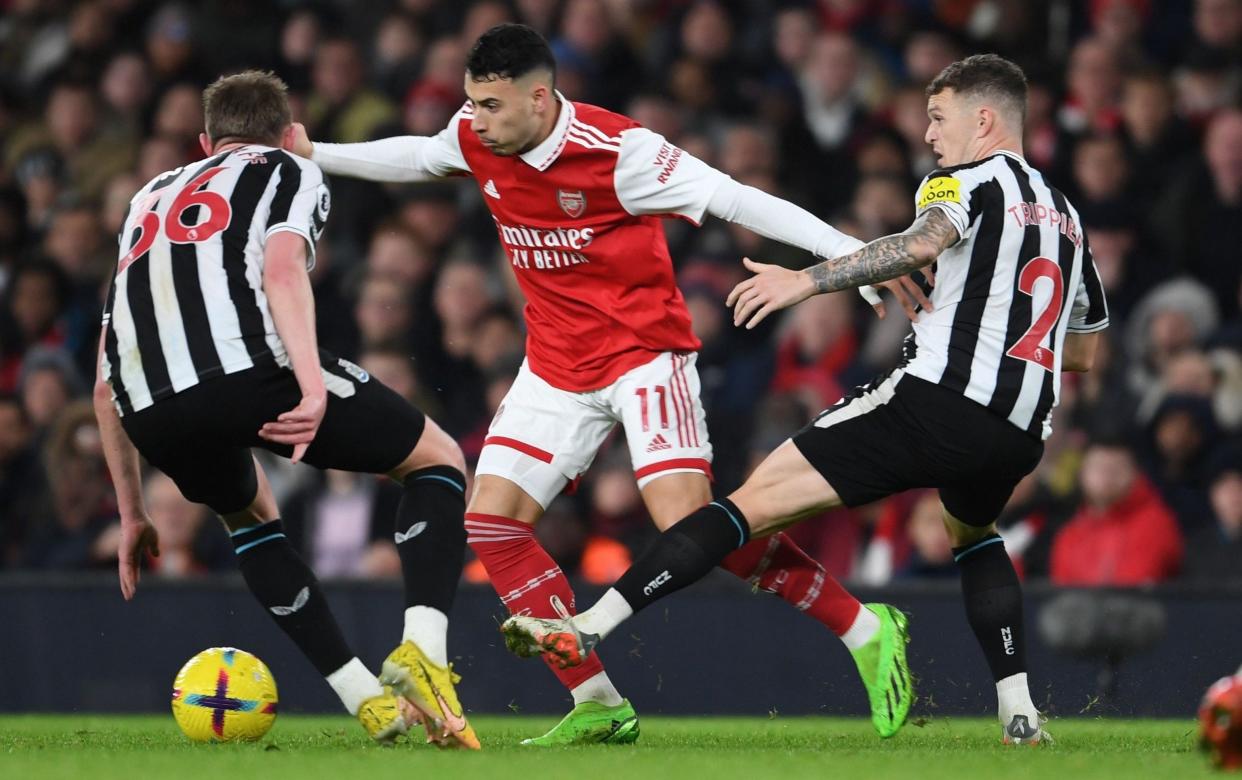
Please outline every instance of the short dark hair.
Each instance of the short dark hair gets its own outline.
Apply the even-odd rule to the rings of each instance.
[[[550,72],[555,84],[556,61],[546,40],[535,30],[527,25],[511,23],[505,23],[493,27],[480,36],[468,54],[466,68],[471,79],[475,81],[489,81],[495,79],[516,80],[535,70],[545,69]]]
[[[951,88],[955,93],[969,97],[981,97],[998,102],[1012,111],[1021,121],[1025,122],[1027,97],[1027,80],[1022,68],[1015,63],[995,54],[978,54],[955,62],[944,68],[926,88],[926,95],[930,97]]]
[[[293,121],[287,97],[288,86],[270,71],[247,70],[236,74],[219,78],[204,90],[203,97],[206,132],[214,144],[224,137],[256,142],[274,146],[278,145],[285,130]]]

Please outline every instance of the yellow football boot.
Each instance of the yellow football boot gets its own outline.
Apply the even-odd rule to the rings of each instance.
[[[437,665],[413,642],[405,640],[384,661],[380,680],[382,684],[390,686],[422,715],[422,722],[428,734],[428,740],[442,747],[457,747],[476,750],[482,748],[477,735],[467,720],[454,688],[460,677],[452,671],[451,663],[447,667]]]
[[[387,687],[384,694],[364,700],[358,710],[357,717],[362,726],[376,742],[386,745],[392,744],[398,736],[405,734],[410,727],[422,722],[423,718],[413,705],[402,696],[395,695]]]

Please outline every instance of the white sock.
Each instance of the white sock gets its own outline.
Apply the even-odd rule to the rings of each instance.
[[[633,610],[620,593],[610,588],[591,608],[575,616],[572,621],[582,633],[598,634],[602,639],[613,631],[617,626],[633,614]]]
[[[1002,679],[996,683],[998,698],[998,716],[1002,725],[1007,725],[1014,715],[1021,714],[1031,718],[1031,725],[1038,725],[1037,716],[1038,712],[1030,696],[1026,673],[1019,673]]]
[[[446,650],[448,618],[444,613],[435,608],[424,606],[415,606],[405,609],[403,640],[409,640],[419,646],[432,662],[440,666],[446,666],[448,662]]]
[[[848,630],[840,636],[841,641],[852,651],[865,646],[878,632],[881,625],[879,617],[866,607],[862,605],[858,614]]]
[[[339,669],[327,676],[327,681],[337,694],[347,710],[352,715],[356,715],[360,706],[365,700],[383,694],[383,690],[376,676],[371,673],[356,656]]]
[[[606,706],[617,706],[622,702],[622,698],[617,690],[608,677],[605,671],[601,671],[577,686],[570,691],[576,706],[586,701],[592,701],[600,703]]]

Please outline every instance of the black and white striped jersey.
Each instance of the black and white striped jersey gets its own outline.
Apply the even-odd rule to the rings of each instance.
[[[958,392],[983,405],[1032,434],[1046,439],[1051,432],[1051,412],[1059,396],[1062,349],[1066,333],[1092,333],[1108,326],[1108,314],[1104,294],[1076,209],[1017,154],[1000,152],[976,162],[934,171],[922,183],[915,198],[918,215],[937,207],[945,212],[959,231],[959,242],[938,257],[931,300],[935,311],[921,313],[907,342],[904,371]]]
[[[133,197],[119,237],[119,259],[102,318],[106,330],[102,374],[112,387],[114,401],[121,415],[144,408],[211,377],[243,370],[265,361],[288,366],[287,354],[273,323],[262,286],[265,243],[271,234],[285,230],[302,236],[308,241],[308,266],[314,263],[314,247],[330,209],[330,196],[319,167],[312,162],[270,147],[249,144],[155,177]]]

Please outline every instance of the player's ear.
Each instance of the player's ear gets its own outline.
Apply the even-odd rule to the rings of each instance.
[[[995,112],[990,108],[986,106],[982,106],[977,109],[977,115],[976,119],[977,127],[977,135],[982,136],[987,135],[995,123],[996,119]]]
[[[205,156],[211,156],[213,147],[211,140],[205,132],[199,134],[199,142]]]
[[[294,125],[290,124],[285,129],[281,136],[279,145],[281,149],[291,152],[295,152],[295,148],[296,134]]]

